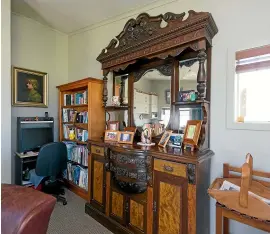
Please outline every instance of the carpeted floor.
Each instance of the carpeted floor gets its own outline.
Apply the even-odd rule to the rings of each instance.
[[[66,189],[66,196],[68,204],[64,207],[61,202],[57,202],[51,217],[47,234],[68,234],[66,233],[75,234],[111,234],[111,232],[93,219],[88,215],[84,211],[85,201],[73,193]]]

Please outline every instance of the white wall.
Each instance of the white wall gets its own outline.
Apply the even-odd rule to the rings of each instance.
[[[11,183],[11,87],[11,74],[10,70],[11,58],[10,30],[10,13],[11,15],[10,6],[10,0],[2,0],[1,3],[1,183]]]
[[[58,140],[58,94],[56,86],[68,82],[68,36],[36,22],[32,20],[18,15],[12,14],[11,36],[12,60],[12,65],[16,66],[48,73],[48,93],[49,97],[48,104],[48,108],[17,107],[12,107],[12,149],[13,153],[17,149],[16,140],[17,135],[16,130],[16,119],[19,115],[20,117],[33,116],[39,116],[43,117],[45,112],[48,111],[50,116],[55,117],[55,140]]]
[[[79,77],[92,76],[102,78],[100,69],[101,67],[96,58],[103,48],[107,46],[111,39],[120,33],[124,25],[131,15],[134,17],[145,10],[152,15],[157,15],[168,11],[179,13],[193,9],[197,11],[206,11],[211,12],[215,20],[219,30],[213,41],[212,69],[211,135],[210,145],[215,154],[212,161],[211,174],[212,181],[216,177],[222,175],[222,163],[227,162],[240,166],[244,161],[246,153],[249,152],[254,156],[254,167],[259,169],[270,170],[270,159],[268,146],[270,139],[270,131],[244,131],[230,130],[226,128],[226,77],[227,65],[226,50],[231,47],[247,48],[252,47],[255,43],[260,45],[270,44],[270,17],[269,12],[270,4],[270,0],[259,0],[255,1],[247,0],[229,0],[225,1],[207,0],[179,0],[172,3],[156,8],[154,3],[151,8],[144,8],[112,20],[111,23],[107,22],[97,25],[86,31],[72,35],[69,41],[69,81],[73,80]],[[241,233],[250,234],[264,233],[240,224],[232,223],[231,228],[231,232],[235,234]],[[211,204],[211,234],[215,233],[215,209],[214,202],[212,199]]]

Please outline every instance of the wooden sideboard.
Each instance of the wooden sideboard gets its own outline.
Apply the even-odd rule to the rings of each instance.
[[[123,145],[115,143],[108,144],[98,140],[90,140],[91,157],[90,200],[85,207],[86,212],[109,229],[115,233],[140,233],[155,234],[159,233],[182,234],[204,234],[209,233],[209,198],[207,194],[207,189],[210,184],[210,171],[211,157],[214,153],[210,150],[206,150],[197,152],[185,152],[178,148],[161,148],[157,146],[150,147],[146,147],[135,145]]]

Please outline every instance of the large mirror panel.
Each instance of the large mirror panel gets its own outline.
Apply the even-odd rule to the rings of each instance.
[[[144,124],[150,124],[152,129],[152,136],[156,136],[162,134],[166,128],[169,122],[170,118],[171,94],[170,85],[171,87],[171,76],[166,76],[162,74],[156,69],[151,69],[146,71],[142,77],[138,81],[134,83],[134,120],[135,124],[139,131],[142,131]]]
[[[197,78],[199,67],[199,62],[197,58],[193,58],[193,59],[184,60],[179,62],[179,90],[178,101],[180,102],[184,102],[195,101],[197,98]],[[207,61],[205,61],[205,71],[206,69],[206,65]]]

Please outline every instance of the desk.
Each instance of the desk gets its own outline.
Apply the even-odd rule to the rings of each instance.
[[[28,186],[33,185],[28,181],[23,180],[23,173],[27,168],[30,170],[35,168],[36,164],[37,156],[38,156],[38,152],[27,152],[26,154],[17,152],[15,154],[15,184],[20,185]]]

